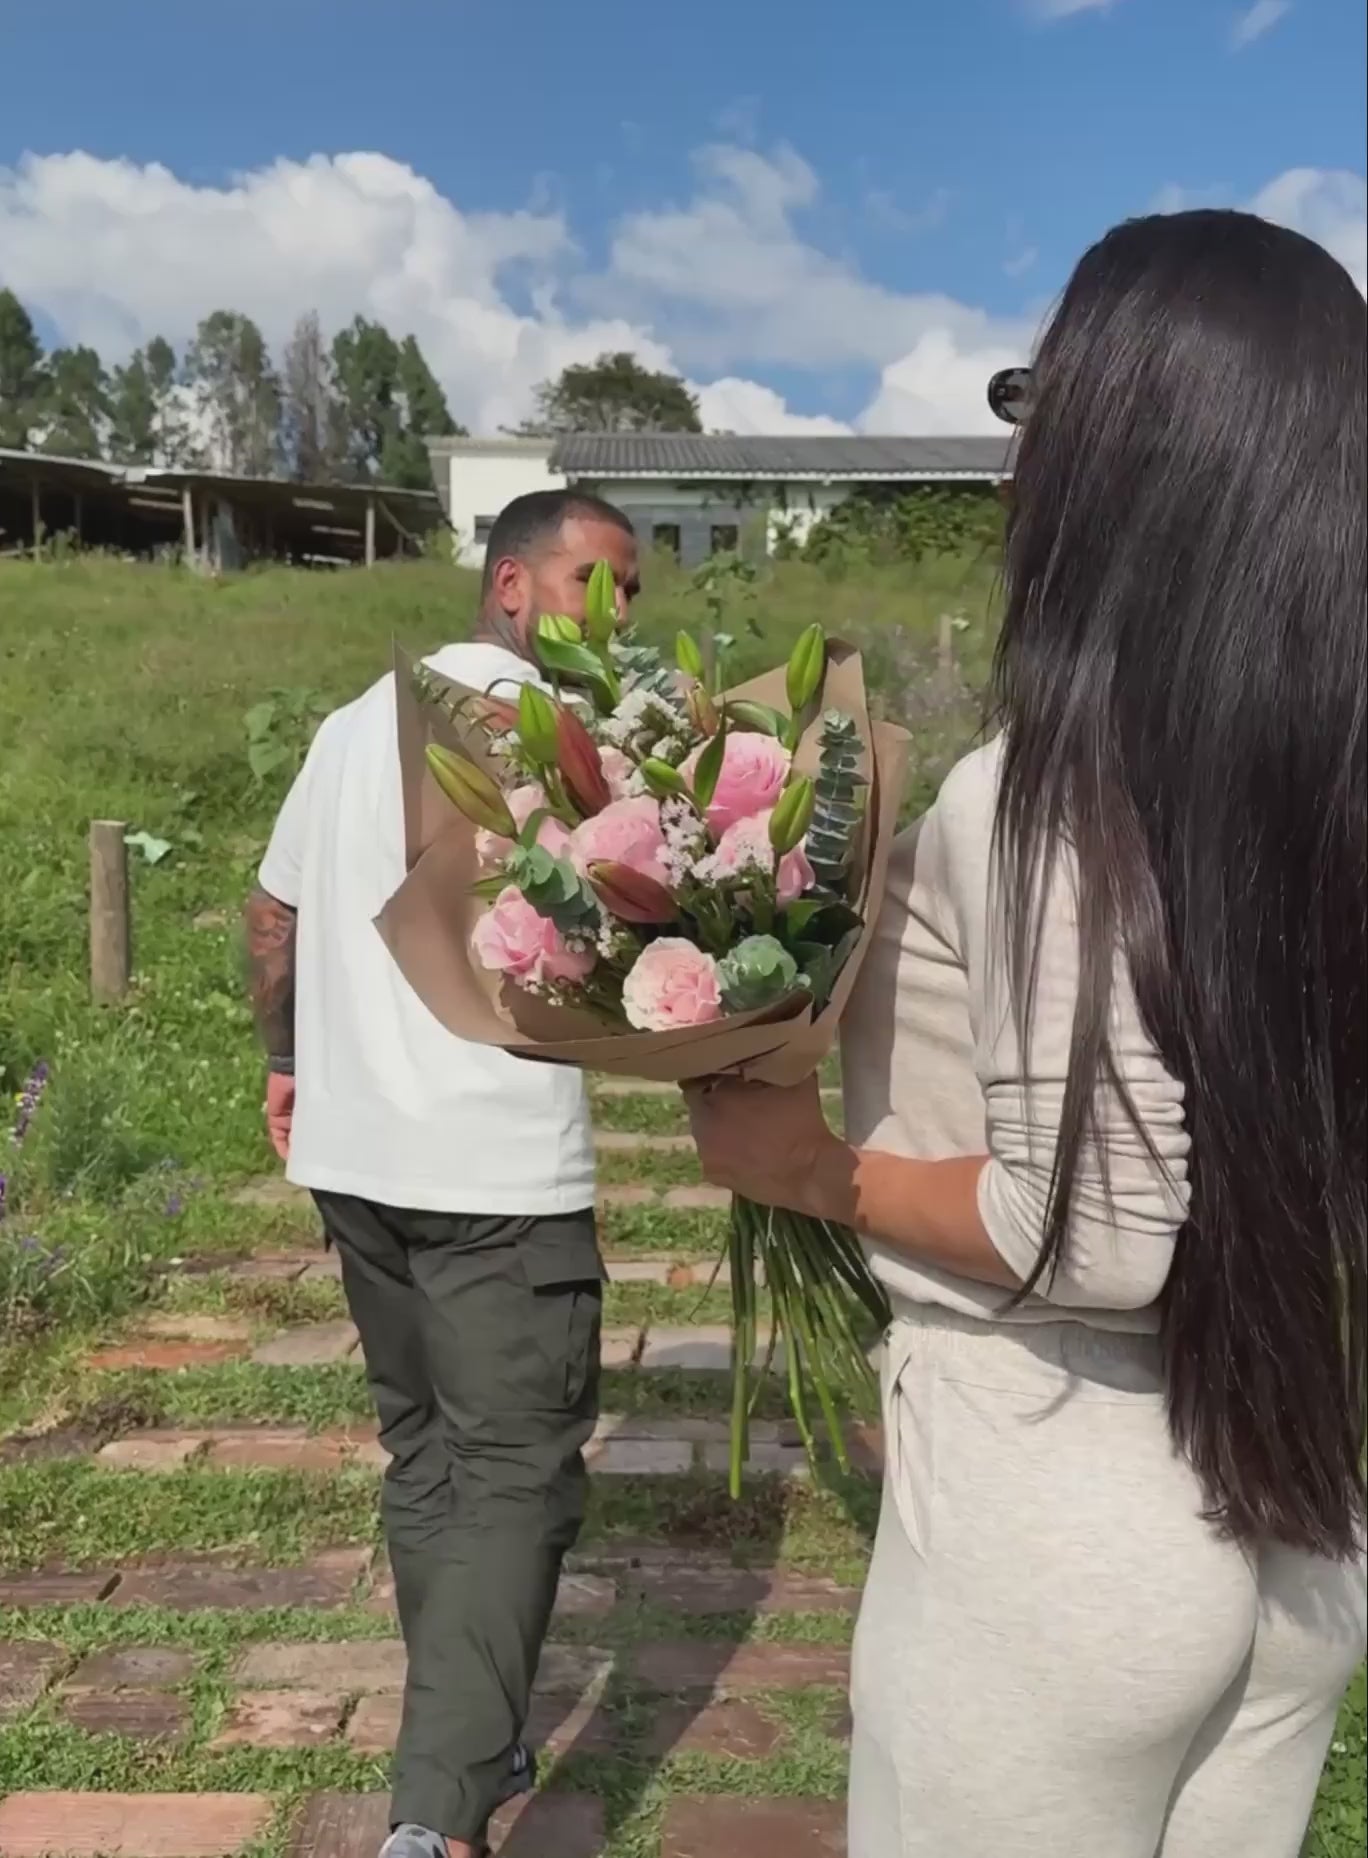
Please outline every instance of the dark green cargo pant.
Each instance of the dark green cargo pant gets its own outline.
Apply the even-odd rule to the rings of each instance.
[[[518,1789],[515,1760],[564,1555],[576,1539],[583,1517],[587,1480],[582,1455],[597,1417],[602,1272],[592,1212],[549,1218],[484,1217],[398,1210],[347,1196],[317,1193],[326,1234],[339,1251],[346,1294],[360,1337],[389,1463],[382,1494],[383,1518],[409,1664],[401,1730],[396,1753],[392,1818],[477,1843],[493,1810]]]

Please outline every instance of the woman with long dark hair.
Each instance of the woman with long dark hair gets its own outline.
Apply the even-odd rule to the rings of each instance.
[[[744,1194],[857,1227],[894,1305],[884,1352],[886,1497],[854,1653],[850,1858],[1297,1858],[1342,1692],[1363,1652],[1368,1190],[1365,775],[1365,305],[1348,276],[1318,245],[1244,214],[1204,211],[1126,223],[1085,255],[1046,331],[1034,369],[994,384],[995,405],[1022,421],[1006,550],[1006,611],[995,668],[997,737],[957,766],[930,812],[898,845],[886,908],[844,1032],[846,1133],[829,1133],[816,1094],[722,1085],[690,1096],[706,1172]]]

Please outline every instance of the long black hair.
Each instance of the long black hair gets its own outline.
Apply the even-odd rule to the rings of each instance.
[[[1121,948],[1150,1038],[1184,1091],[1192,1146],[1190,1210],[1162,1301],[1162,1324],[1172,1433],[1203,1481],[1212,1518],[1240,1540],[1275,1540],[1340,1558],[1352,1554],[1363,1532],[1368,1278],[1365,717],[1368,458],[1365,441],[1365,304],[1348,275],[1319,245],[1246,214],[1208,211],[1134,220],[1113,231],[1083,257],[1043,338],[1015,468],[994,694],[1006,741],[996,845],[1008,911],[1011,987],[1023,1033],[1030,1014],[1045,873],[1061,845],[1076,859],[1082,974],[1043,1251],[1030,1287],[1057,1268],[1066,1244],[1071,1194],[1100,1086],[1119,1084],[1108,1041],[1114,955]]]

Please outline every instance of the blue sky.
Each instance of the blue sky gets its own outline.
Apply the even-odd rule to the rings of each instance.
[[[718,392],[704,406],[717,423],[781,425],[814,416],[878,426],[967,424],[972,365],[1023,344],[1080,250],[1112,221],[1158,203],[1250,202],[1319,236],[1362,271],[1366,7],[1353,0],[869,0],[837,9],[809,0],[699,0],[670,8],[620,0],[236,0],[230,13],[163,1],[44,0],[39,8],[0,4],[7,83],[0,121],[0,277],[25,295],[49,330],[121,348],[161,327],[177,339],[230,288],[279,340],[293,304],[337,321],[356,309],[410,323],[434,353],[458,411],[478,426],[512,416],[542,372],[618,336]]]

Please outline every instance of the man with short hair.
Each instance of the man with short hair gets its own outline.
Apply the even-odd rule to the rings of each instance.
[[[596,1420],[602,1269],[596,1240],[592,1135],[583,1080],[573,1069],[535,1064],[455,1038],[430,1015],[393,963],[373,921],[406,872],[393,673],[323,722],[281,811],[246,913],[255,1015],[268,1058],[267,1122],[290,1179],[314,1193],[329,1244],[336,1244],[389,1459],[381,1508],[409,1664],[385,1858],[481,1858],[493,1810],[534,1783],[532,1758],[523,1743],[530,1693],[565,1554],[582,1525],[586,1480],[582,1454]],[[496,691],[536,679],[532,628],[544,611],[583,617],[586,585],[598,559],[611,563],[623,612],[639,587],[637,545],[628,519],[602,500],[565,489],[517,498],[492,525],[474,639],[442,648],[426,662],[465,687]]]

